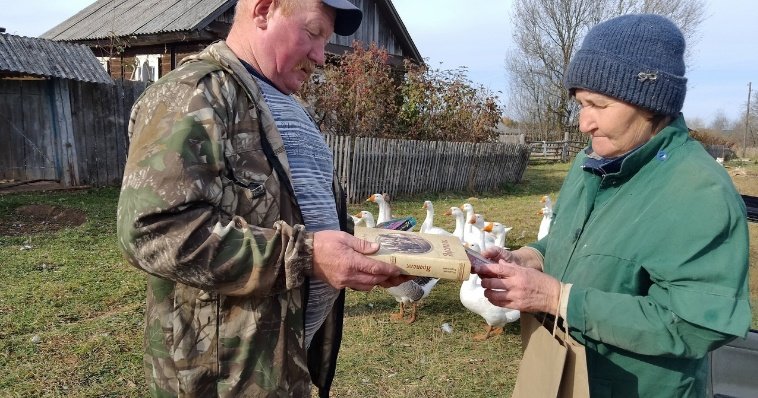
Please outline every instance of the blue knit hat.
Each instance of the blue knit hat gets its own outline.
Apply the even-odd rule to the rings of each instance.
[[[686,85],[684,57],[685,43],[683,35],[673,22],[663,16],[651,14],[630,14],[614,18],[597,25],[590,30],[584,40],[580,49],[571,60],[565,75],[564,84],[571,91],[579,88],[603,94],[646,109],[658,114],[675,116],[681,111],[686,93]]]

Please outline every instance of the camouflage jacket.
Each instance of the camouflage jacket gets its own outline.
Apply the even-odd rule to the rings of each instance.
[[[310,397],[311,377],[322,395],[328,395],[341,338],[344,291],[306,354],[304,346],[304,311],[307,295],[307,279],[312,267],[312,235],[304,231],[301,214],[293,192],[287,158],[279,131],[256,83],[224,42],[218,42],[182,62],[181,66],[150,86],[133,107],[129,127],[130,145],[118,208],[118,241],[129,262],[148,273],[145,345],[145,368],[151,394],[162,397]],[[349,230],[345,197],[335,177],[335,196],[343,230]]]

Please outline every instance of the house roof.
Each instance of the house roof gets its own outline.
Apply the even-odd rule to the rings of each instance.
[[[43,39],[18,36],[9,34],[0,34],[0,74],[25,75],[50,78],[55,77],[88,82],[112,84],[112,80],[89,47],[80,44],[64,43]]]
[[[236,0],[98,0],[63,22],[41,35],[41,37],[58,41],[78,41],[104,39],[116,37],[126,37],[160,33],[198,30],[206,26],[217,17],[236,5]]]
[[[386,0],[384,1],[380,1],[380,3],[384,3],[388,9],[392,19],[399,27],[399,30],[403,40],[407,47],[408,55],[415,60],[420,63],[425,63],[419,51],[411,37],[408,31],[399,14],[393,4],[391,0]]]
[[[127,43],[129,47],[157,45],[162,46],[170,42],[208,42],[225,37],[231,22],[230,16],[238,0],[98,0],[63,22],[40,36],[44,38],[59,41],[74,41],[105,48],[118,47],[119,42]],[[389,17],[389,25],[399,41],[398,45],[404,49],[404,55],[422,63],[422,58],[391,0],[375,0],[379,7],[384,10]],[[374,7],[373,2],[351,0],[361,7]],[[369,41],[354,34],[352,37]],[[222,19],[222,23],[216,23],[218,19]],[[364,20],[367,13],[364,9]]]

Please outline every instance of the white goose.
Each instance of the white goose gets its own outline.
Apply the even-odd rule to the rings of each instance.
[[[485,231],[486,224],[482,215],[477,213],[476,213],[470,218],[468,223],[472,225],[474,232],[471,237],[465,236],[467,242],[471,243],[475,243],[479,245],[480,248],[483,252],[488,246],[486,240],[486,229]]]
[[[502,224],[497,222],[488,223],[485,227],[485,231],[490,232],[489,239],[490,235],[493,239],[491,241],[488,239],[487,242],[488,247],[493,245],[501,247],[506,249],[505,243],[506,235],[514,228],[510,227],[506,227]]]
[[[444,215],[453,216],[455,220],[455,228],[452,235],[457,237],[463,243],[465,243],[464,236],[464,231],[466,223],[465,216],[463,212],[460,208],[456,207],[451,207]]]
[[[355,215],[351,215],[356,226],[360,225],[364,225],[369,228],[374,228],[376,225],[373,215],[368,211],[364,210],[359,212],[359,213]]]
[[[422,209],[426,209],[426,215],[425,219],[420,228],[420,233],[441,235],[445,235],[450,236],[452,234],[444,229],[433,225],[434,217],[434,209],[433,205],[431,201],[428,200],[424,202]]]
[[[379,211],[376,219],[376,223],[379,224],[388,221],[392,218],[391,209],[389,203],[382,194],[376,193],[377,194],[370,195],[366,201],[375,202],[379,207]]]
[[[464,246],[473,251],[477,253],[481,253],[482,250],[481,249],[479,244],[477,243],[470,243],[466,242],[465,241]]]
[[[390,319],[396,321],[404,320],[406,306],[411,304],[412,308],[410,317],[404,321],[407,323],[413,323],[417,319],[418,307],[418,302],[428,296],[432,289],[438,282],[440,278],[422,277],[416,277],[414,279],[386,289],[388,293],[392,295],[399,304],[399,312],[391,314]]]
[[[543,195],[540,201],[544,206],[550,208],[552,211],[552,203],[551,199],[549,195]]]
[[[542,197],[541,202],[545,205],[539,212],[543,217],[540,223],[537,238],[539,240],[546,236],[549,232],[551,220],[553,215],[552,208],[552,203],[549,196],[546,195]]]
[[[471,274],[468,280],[462,283],[459,294],[461,303],[469,310],[481,316],[485,321],[487,325],[486,330],[483,334],[477,334],[472,338],[476,341],[482,341],[497,335],[502,334],[504,325],[508,323],[516,321],[520,318],[520,312],[517,310],[495,306],[483,295],[485,290],[481,285],[481,280],[477,274]]]
[[[465,203],[460,207],[465,213],[465,220],[470,220],[475,214],[473,206],[469,203]],[[465,226],[464,235],[466,241],[469,241],[470,237],[473,233],[473,226],[467,222]]]

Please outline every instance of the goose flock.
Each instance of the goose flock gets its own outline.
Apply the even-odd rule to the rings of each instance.
[[[501,222],[487,221],[482,214],[476,213],[471,203],[465,203],[458,207],[452,206],[443,214],[455,219],[455,228],[452,232],[435,225],[435,210],[432,202],[427,200],[423,204],[422,208],[426,213],[425,219],[418,229],[419,233],[455,236],[471,251],[480,252],[487,248],[495,246],[506,248],[506,236],[513,227],[507,227]],[[465,308],[481,316],[485,322],[485,333],[473,336],[474,340],[479,341],[501,334],[505,324],[519,320],[520,315],[519,311],[493,305],[486,299],[480,278],[472,273],[468,280],[462,282],[460,289],[460,301]],[[439,280],[439,278],[417,277],[409,281],[394,287],[385,289],[399,303],[400,311],[389,316],[391,320],[412,323],[417,319],[419,302],[428,296]],[[363,210],[352,216],[355,226],[361,225],[370,228],[383,228],[413,230],[417,220],[412,217],[393,217],[388,194],[377,193],[369,196],[366,202],[372,202],[378,205],[378,214],[375,220],[371,211]],[[549,196],[545,196],[540,200],[544,207],[539,211],[543,216],[539,231],[539,240],[547,233],[552,215],[552,206]],[[406,318],[408,311],[410,315]]]

